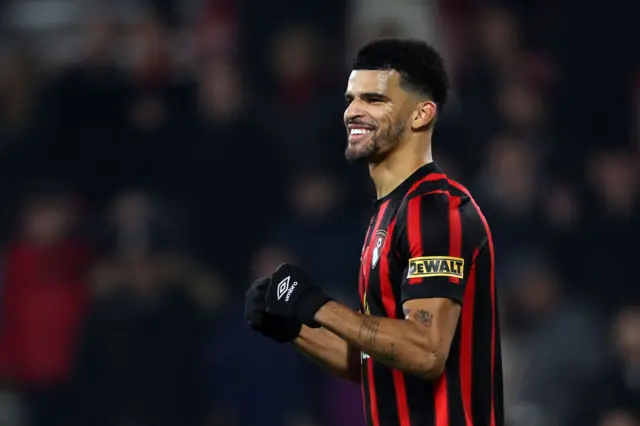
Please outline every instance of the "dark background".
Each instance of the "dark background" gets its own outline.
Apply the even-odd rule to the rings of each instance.
[[[261,1],[140,1],[4,0],[0,2],[0,273],[0,425],[185,426],[334,426],[363,424],[360,388],[331,378],[293,351],[249,331],[242,319],[243,295],[251,280],[287,259],[301,264],[333,295],[354,306],[359,254],[374,195],[366,169],[344,162],[343,93],[354,48],[384,34],[426,38],[444,52],[455,87],[435,134],[435,160],[474,192],[494,231],[501,302],[507,419],[511,426],[637,426],[640,403],[640,285],[638,281],[640,105],[639,2],[630,1],[459,0]]]

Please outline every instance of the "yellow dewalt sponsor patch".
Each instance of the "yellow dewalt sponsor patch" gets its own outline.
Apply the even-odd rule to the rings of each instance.
[[[450,277],[462,279],[464,271],[464,259],[455,257],[443,257],[434,256],[430,257],[420,257],[409,259],[409,269],[407,278],[412,278],[435,277],[439,276],[444,277]]]

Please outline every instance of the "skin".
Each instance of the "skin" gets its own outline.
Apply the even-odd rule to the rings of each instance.
[[[321,327],[312,329],[304,325],[298,338],[293,343],[300,351],[340,377],[357,382],[360,380],[360,352],[364,352],[377,361],[425,380],[435,380],[442,374],[460,315],[460,305],[446,298],[412,299],[403,304],[405,319],[396,319],[360,314],[335,301],[329,302],[319,309],[314,318]],[[345,156],[349,162],[367,162],[379,199],[388,194],[420,167],[432,161],[431,148],[432,131],[437,111],[437,105],[427,97],[406,89],[401,84],[401,76],[395,71],[358,70],[351,73],[345,95],[347,105],[343,118],[349,135],[351,127],[366,127],[373,130],[364,137],[348,139]]]
[[[349,162],[367,162],[379,198],[385,196],[420,167],[432,161],[431,146],[432,127],[436,116],[436,104],[427,98],[402,88],[400,76],[396,71],[378,71],[360,70],[351,72],[344,98],[348,104],[344,114],[344,121],[348,135],[350,126],[366,125],[374,127],[374,131],[364,139],[352,143],[348,140],[345,156]]]

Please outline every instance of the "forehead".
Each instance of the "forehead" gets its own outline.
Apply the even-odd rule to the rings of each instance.
[[[353,70],[350,75],[347,86],[347,92],[352,94],[365,93],[388,93],[398,88],[400,81],[400,77],[399,73],[393,70]]]

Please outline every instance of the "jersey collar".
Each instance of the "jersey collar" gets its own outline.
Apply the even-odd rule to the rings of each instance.
[[[403,198],[413,185],[420,180],[433,173],[442,173],[442,171],[435,162],[430,162],[420,167],[388,194],[385,196],[374,201],[374,205],[377,206],[392,198],[398,197]]]

